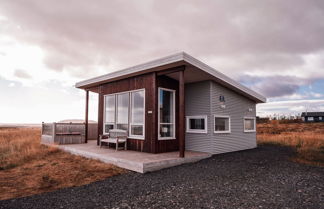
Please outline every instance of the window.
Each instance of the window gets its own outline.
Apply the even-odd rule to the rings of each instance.
[[[158,100],[159,110],[158,114],[159,120],[159,139],[175,139],[175,90],[171,90],[162,88],[159,88],[159,95]]]
[[[129,93],[120,93],[122,94],[117,94],[117,120],[116,125],[117,123],[117,129],[119,129],[128,130],[128,126],[129,104]]]
[[[244,132],[255,132],[256,130],[256,122],[254,117],[245,117],[244,120]]]
[[[185,130],[189,133],[207,133],[207,116],[187,116],[186,119],[186,124],[187,130]]]
[[[115,96],[113,95],[107,95],[109,96],[105,96],[105,101],[104,99],[105,105],[105,110],[104,114],[105,114],[104,132],[104,133],[108,133],[110,129],[112,129],[114,128],[115,120]]]
[[[108,133],[112,129],[119,129],[128,130],[130,138],[144,139],[145,115],[145,89],[140,89],[142,90],[138,90],[107,95],[104,96],[104,133]]]
[[[145,110],[144,105],[145,105],[144,98],[144,91],[134,91],[136,92],[131,92],[131,112],[130,131],[130,135],[133,136],[140,137],[144,138],[144,114]]]
[[[319,118],[320,122],[322,119],[322,117],[320,115]]]
[[[228,116],[214,115],[214,133],[229,133],[231,132],[230,121],[230,117]]]
[[[314,121],[314,117],[308,117],[308,121]]]

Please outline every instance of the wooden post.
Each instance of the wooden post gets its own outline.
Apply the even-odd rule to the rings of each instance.
[[[151,135],[152,133],[151,140],[151,152],[153,153],[157,153],[158,127],[158,119],[159,121],[158,114],[158,94],[157,79],[157,75],[155,72],[151,75],[153,75],[152,86],[152,98],[148,98],[153,100],[152,107],[152,115],[151,113],[152,121],[152,126]]]
[[[44,131],[44,122],[42,122],[41,135],[43,135]]]
[[[180,71],[179,72],[179,157],[184,158],[185,156],[185,98],[184,79],[184,70]]]
[[[55,121],[52,125],[53,129],[52,132],[53,142],[56,143],[55,139],[56,141],[56,125]]]
[[[103,113],[104,109],[103,111],[104,106],[103,108],[104,103],[102,93],[102,86],[99,86],[98,89],[98,119],[97,136],[97,144],[99,147],[100,143],[100,135],[103,134]]]
[[[86,90],[86,98],[85,113],[85,143],[87,143],[88,139],[88,111],[89,107],[88,109],[89,103],[89,92],[90,91]]]

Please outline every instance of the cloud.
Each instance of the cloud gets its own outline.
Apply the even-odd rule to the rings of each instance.
[[[324,23],[324,2],[320,0],[267,0],[207,1],[183,0],[175,2],[170,0],[160,1],[148,0],[136,1],[114,0],[110,1],[96,0],[92,2],[81,0],[54,1],[50,0],[2,0],[0,10],[0,76],[6,80],[23,86],[45,88],[51,93],[58,91],[54,86],[48,87],[48,83],[57,83],[72,92],[70,88],[77,81],[117,70],[181,51],[186,52],[270,98],[270,102],[276,99],[293,99],[323,98],[321,93],[310,89],[306,92],[300,92],[301,88],[306,85],[312,86],[317,80],[324,80]],[[298,103],[296,107],[303,107]],[[62,98],[56,94],[57,99]]]
[[[260,116],[266,116],[276,114],[301,114],[301,112],[308,111],[324,111],[324,100],[322,99],[319,99],[315,100],[301,100],[281,101],[277,101],[260,104],[257,105],[257,115]]]
[[[26,71],[18,69],[16,69],[14,73],[15,76],[19,78],[28,79],[32,78],[31,75],[29,75]]]
[[[267,76],[263,77],[259,76],[252,76],[246,75],[241,78],[240,81],[241,82],[247,85],[251,88],[262,94],[267,97],[271,98],[296,95],[297,91],[298,91],[300,86],[303,85],[307,85],[310,81],[296,77],[288,76]]]
[[[9,83],[8,87],[15,87],[15,83],[11,82],[12,83]]]
[[[324,19],[324,2],[315,0],[311,1],[292,0],[284,1],[210,1],[201,3],[196,1],[179,1],[177,5],[172,1],[143,1],[139,2],[98,0],[90,5],[87,1],[71,0],[59,3],[48,0],[33,0],[26,2],[22,0],[7,0],[2,3],[0,11],[6,18],[2,22],[8,23],[5,32],[19,40],[34,44],[41,47],[44,51],[44,62],[47,67],[58,72],[67,71],[74,76],[86,77],[92,75],[89,71],[102,72],[93,70],[99,67],[104,68],[108,71],[114,70],[118,67],[125,67],[178,51],[186,51],[205,60],[210,59],[214,66],[232,75],[238,72],[247,72],[258,73],[266,71],[286,72],[294,68],[298,68],[305,64],[305,55],[314,54],[324,50],[324,27],[319,20]],[[83,73],[75,73],[81,70]],[[232,65],[236,68],[228,67]]]

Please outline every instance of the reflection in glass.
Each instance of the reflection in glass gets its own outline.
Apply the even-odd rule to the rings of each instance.
[[[109,95],[105,97],[105,111],[106,109],[105,116],[105,122],[108,123],[114,123],[115,121],[115,96],[113,95]]]
[[[245,127],[244,125],[245,129],[246,130],[254,130],[255,129],[254,124],[254,119],[244,119]]]
[[[217,117],[215,117],[215,131],[229,131],[229,118]]]
[[[192,118],[188,121],[190,121],[189,128],[189,129],[198,130],[204,130],[205,128],[205,119],[201,118]]]
[[[117,97],[117,124],[128,124],[128,115],[129,99],[129,95],[128,93],[124,93],[122,94],[118,94]]]
[[[144,91],[137,91],[131,93],[132,104],[131,113],[131,122],[136,124],[137,123],[144,123]]]

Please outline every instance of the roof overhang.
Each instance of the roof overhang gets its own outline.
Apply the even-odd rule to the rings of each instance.
[[[183,52],[176,54],[135,66],[100,76],[89,79],[76,83],[75,87],[83,89],[94,89],[101,84],[123,79],[147,73],[152,72],[157,72],[162,71],[167,69],[184,65],[189,69],[185,71],[185,82],[187,83],[196,82],[204,80],[213,80],[218,83],[239,93],[259,103],[266,102],[266,98],[258,93],[246,87],[241,84],[200,61],[189,55]]]

